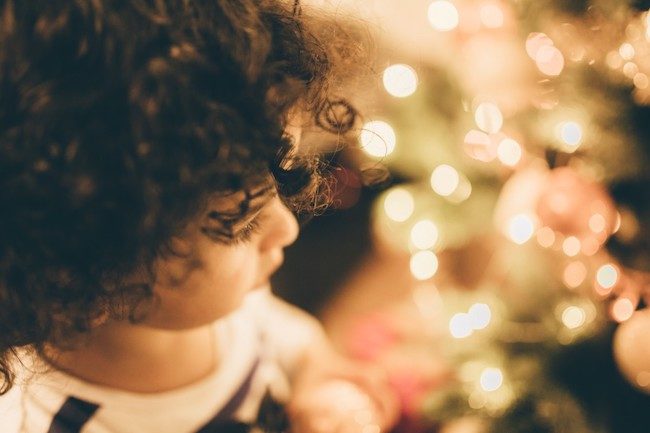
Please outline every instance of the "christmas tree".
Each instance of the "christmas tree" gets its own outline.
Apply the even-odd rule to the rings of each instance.
[[[394,266],[406,268],[410,278],[392,282],[405,287],[407,307],[390,309],[390,314],[369,314],[346,331],[347,350],[356,356],[388,365],[406,409],[404,431],[487,432],[647,432],[650,428],[637,412],[650,403],[650,312],[645,307],[650,295],[650,16],[646,2],[598,0],[438,0],[426,2],[368,2],[366,11],[355,3],[335,2],[337,8],[348,6],[373,24],[380,48],[364,124],[360,130],[358,151],[347,149],[348,157],[372,173],[390,172],[393,183],[375,199],[371,217],[374,248],[390,252]],[[344,176],[337,175],[336,201],[345,208],[354,205],[365,178],[343,170]],[[629,383],[622,381],[617,366]],[[408,363],[394,361],[411,357]]]

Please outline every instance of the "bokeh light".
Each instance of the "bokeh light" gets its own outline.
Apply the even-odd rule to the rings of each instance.
[[[626,42],[622,44],[619,48],[619,53],[622,59],[626,60],[630,60],[634,57],[635,53],[635,50],[632,44]]]
[[[537,232],[537,241],[541,246],[545,248],[549,248],[553,246],[555,242],[556,238],[555,232],[549,227],[541,227]]]
[[[511,218],[507,227],[507,234],[510,240],[511,240],[517,244],[522,245],[532,238],[535,232],[535,223],[533,218],[527,214],[518,214]]]
[[[412,244],[419,249],[424,250],[434,248],[439,238],[439,233],[438,228],[433,221],[425,219],[417,222],[413,227],[410,234]]]
[[[500,131],[503,124],[503,116],[501,111],[496,104],[489,102],[484,102],[479,104],[475,111],[475,121],[478,127],[485,132],[494,134]]]
[[[491,28],[499,28],[503,26],[504,22],[504,15],[503,11],[499,5],[490,3],[485,5],[481,6],[480,11],[480,17],[481,21],[486,27]]]
[[[429,5],[428,12],[428,19],[431,25],[435,30],[442,31],[450,31],[456,28],[459,23],[459,14],[457,9],[454,4],[446,0],[436,0]]]
[[[559,126],[559,136],[563,143],[568,146],[568,150],[573,151],[577,149],[581,142],[583,137],[583,132],[581,126],[577,123],[573,121],[568,121],[566,122],[562,122]]]
[[[577,237],[573,236],[568,236],[570,237],[565,238],[562,244],[562,249],[565,254],[570,257],[573,257],[579,254],[581,250],[581,242]]]
[[[383,74],[383,81],[386,91],[393,96],[402,98],[410,96],[416,91],[418,84],[418,79],[417,74],[411,66],[404,64],[396,64],[388,67]]]
[[[576,306],[568,306],[562,313],[562,323],[569,329],[575,329],[580,327],[585,324],[586,318],[586,313],[584,309]]]
[[[480,379],[480,385],[483,390],[487,392],[495,391],[501,387],[503,383],[503,374],[501,370],[497,368],[485,368],[481,374]]]
[[[471,306],[468,313],[471,323],[472,328],[475,330],[485,329],[489,324],[491,320],[492,314],[490,309],[488,305],[483,303],[476,303]]]
[[[518,142],[513,139],[509,138],[504,138],[499,144],[497,148],[497,155],[499,160],[505,165],[513,167],[517,165],[521,161],[522,155],[522,150],[521,146]]]
[[[434,169],[431,176],[431,188],[438,194],[445,197],[451,196],[457,189],[460,183],[460,176],[457,170],[450,166],[445,164],[443,164]]]
[[[631,318],[635,310],[635,305],[631,299],[624,297],[620,297],[614,301],[611,307],[611,315],[613,319],[620,323],[625,321]]]
[[[386,196],[384,203],[384,209],[388,217],[392,220],[398,222],[406,221],[413,214],[415,205],[413,197],[409,191],[398,187],[391,190]]]
[[[586,280],[588,271],[586,266],[583,262],[579,261],[573,261],[566,266],[563,273],[563,281],[566,286],[572,289],[578,288]]]
[[[449,328],[451,335],[455,338],[459,339],[468,337],[472,334],[474,329],[472,325],[472,320],[468,313],[456,313],[450,320],[449,324]]]
[[[596,233],[600,233],[606,231],[606,221],[605,217],[601,214],[596,213],[591,216],[588,223],[590,230]]]
[[[543,47],[551,47],[554,45],[552,40],[544,33],[535,32],[528,35],[526,42],[526,51],[531,59],[536,60],[539,50]]]
[[[419,280],[426,280],[434,276],[438,269],[438,261],[437,257],[433,252],[426,250],[417,252],[411,256],[410,263],[410,269],[413,276]]]
[[[383,121],[371,121],[364,125],[360,134],[360,143],[363,150],[368,154],[374,157],[382,158],[388,156],[394,151],[396,144],[396,136],[394,130],[391,125]]]
[[[564,68],[565,60],[564,62],[564,57],[560,51],[554,46],[550,46],[546,45],[539,48],[536,54],[535,61],[538,68],[542,73],[548,76],[556,76],[560,75]]]
[[[596,273],[596,280],[599,286],[605,289],[610,289],[614,287],[618,281],[619,277],[619,273],[617,267],[612,264],[605,264],[598,269]]]

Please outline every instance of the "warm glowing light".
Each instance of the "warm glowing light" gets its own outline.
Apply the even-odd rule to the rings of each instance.
[[[644,73],[638,73],[633,77],[633,82],[636,88],[643,90],[647,89],[650,85],[650,80],[648,76]]]
[[[522,149],[520,144],[516,141],[510,138],[506,138],[499,143],[497,150],[497,155],[499,160],[504,164],[508,166],[516,166],[520,161],[522,157]]]
[[[575,306],[569,306],[563,311],[562,316],[562,322],[567,328],[571,329],[575,329],[580,327],[585,324],[586,318],[586,312],[582,308]]]
[[[611,311],[612,318],[618,322],[623,322],[629,319],[633,314],[635,310],[635,306],[633,302],[629,299],[624,297],[619,298],[612,304]]]
[[[499,132],[503,124],[503,116],[500,110],[496,104],[488,102],[480,103],[475,112],[475,122],[480,129],[488,133],[495,133]]]
[[[618,281],[619,277],[619,273],[617,267],[612,264],[607,264],[602,266],[597,270],[596,277],[596,281],[602,288],[609,289],[614,287]]]
[[[436,0],[429,5],[428,12],[428,18],[431,25],[435,30],[442,31],[449,31],[455,29],[459,23],[459,16],[458,11],[454,5],[454,4],[446,0]]]
[[[535,234],[535,222],[531,216],[526,214],[517,214],[509,222],[507,229],[508,238],[517,244],[521,245],[527,242]]]
[[[541,227],[537,232],[537,241],[542,247],[547,248],[552,247],[555,242],[556,237],[554,231],[549,227]]]
[[[631,79],[636,76],[639,72],[639,68],[637,64],[632,62],[626,62],[623,67],[623,71],[624,75]]]
[[[469,308],[468,314],[471,324],[472,328],[475,330],[485,329],[489,324],[491,320],[492,314],[490,309],[488,305],[483,303],[476,303]]]
[[[565,144],[569,146],[569,150],[573,150],[577,149],[581,142],[583,137],[582,127],[577,123],[572,121],[568,121],[560,124],[559,127],[559,135],[561,139]]]
[[[396,143],[396,136],[394,130],[388,123],[381,121],[371,121],[364,125],[360,135],[361,148],[368,154],[372,156],[381,158],[391,154],[394,151]]]
[[[387,92],[393,96],[403,98],[411,95],[416,91],[418,83],[418,78],[414,69],[408,65],[404,64],[396,64],[388,67],[383,74],[383,82]]]
[[[583,284],[586,279],[588,270],[584,264],[580,261],[573,261],[566,266],[563,273],[563,280],[567,287],[574,289],[578,287]]]
[[[504,22],[504,14],[502,10],[498,5],[494,4],[488,4],[482,6],[480,10],[480,17],[481,21],[486,27],[491,28],[498,28],[503,26]]]
[[[539,48],[536,54],[535,61],[538,68],[542,73],[548,76],[558,76],[564,68],[565,60],[564,62],[564,57],[560,51],[555,47],[546,45]]]
[[[611,51],[607,54],[606,58],[606,62],[609,67],[614,70],[618,69],[618,68],[622,67],[624,61],[623,60],[618,52],[619,51]]]
[[[600,233],[606,230],[606,221],[604,216],[600,214],[594,214],[590,217],[588,225],[590,229],[595,233]]]
[[[401,188],[395,188],[387,194],[384,203],[384,208],[387,215],[391,220],[398,222],[406,221],[414,213],[414,200],[412,195],[407,191]]]
[[[629,43],[623,43],[619,48],[619,53],[622,59],[626,60],[630,60],[634,57],[635,53],[635,50],[633,46]]]
[[[450,320],[449,324],[449,328],[451,335],[455,338],[459,339],[469,337],[473,332],[472,320],[469,314],[463,313],[456,313]]]
[[[567,256],[572,257],[578,255],[581,249],[581,242],[577,237],[573,236],[569,236],[563,241],[562,248],[563,251]]]
[[[530,33],[527,38],[526,43],[526,50],[528,54],[531,59],[536,60],[539,50],[543,47],[551,47],[554,45],[552,40],[544,33]]]
[[[411,256],[410,267],[411,272],[416,279],[421,280],[426,280],[434,276],[438,269],[438,260],[436,256],[433,252],[426,250],[415,253]]]
[[[464,148],[468,155],[473,158],[483,162],[489,162],[493,160],[498,156],[493,142],[490,138],[489,135],[482,131],[475,130],[471,130],[464,136]]]
[[[503,374],[501,370],[497,368],[485,368],[481,374],[480,379],[480,385],[483,390],[489,392],[495,391],[501,387],[503,383]]]
[[[460,175],[457,170],[450,166],[444,164],[437,167],[432,173],[430,181],[432,189],[441,196],[447,197],[453,194],[460,184]]]
[[[429,220],[421,220],[414,225],[410,232],[411,242],[419,249],[424,250],[433,248],[436,244],[439,238],[439,232],[435,223]]]

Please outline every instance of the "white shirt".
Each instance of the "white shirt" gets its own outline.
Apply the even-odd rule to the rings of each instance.
[[[256,420],[262,400],[269,390],[278,399],[287,398],[289,391],[288,378],[303,350],[313,338],[320,338],[321,329],[313,319],[273,297],[268,290],[259,290],[248,295],[242,307],[228,316],[214,323],[213,327],[221,356],[219,368],[199,382],[170,391],[157,393],[135,393],[92,384],[55,370],[28,375],[28,368],[19,373],[19,381],[7,395],[0,397],[0,433],[205,433],[217,431],[215,426],[232,420],[250,423]]]

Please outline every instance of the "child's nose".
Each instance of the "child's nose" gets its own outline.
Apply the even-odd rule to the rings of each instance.
[[[264,237],[260,246],[262,250],[285,247],[293,243],[297,238],[299,231],[299,226],[297,220],[293,214],[277,196],[269,203],[268,212],[268,222],[264,222],[267,229]]]

